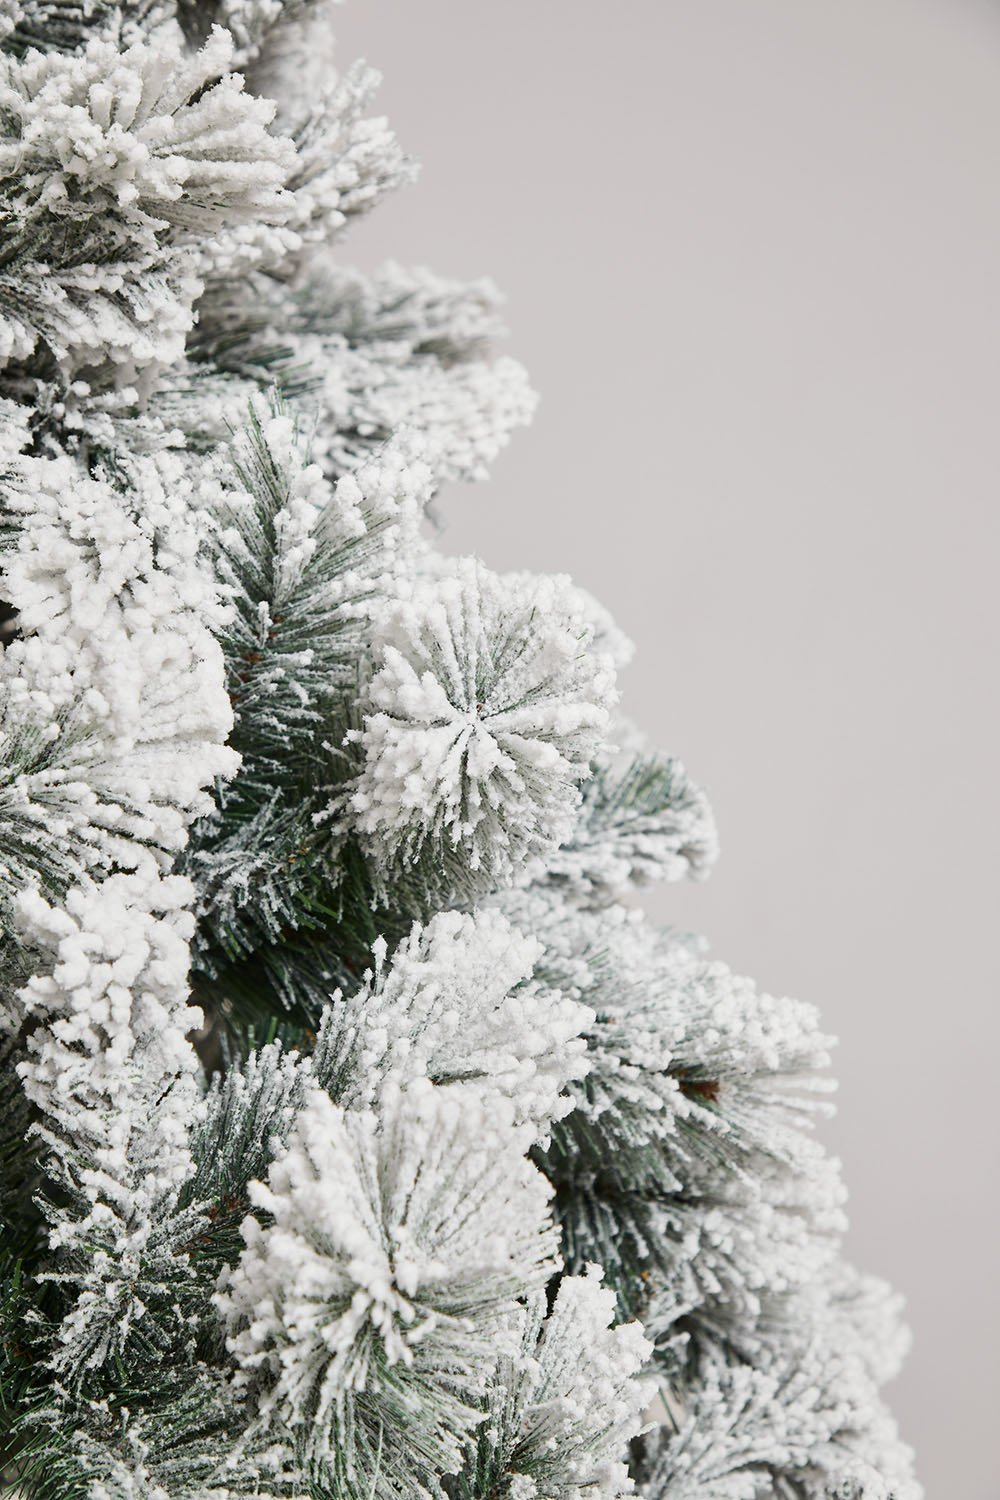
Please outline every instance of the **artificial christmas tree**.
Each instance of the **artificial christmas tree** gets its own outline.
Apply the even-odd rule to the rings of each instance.
[[[495,354],[497,294],[393,267],[370,279],[341,268],[330,247],[347,222],[412,173],[385,122],[366,116],[372,76],[333,69],[327,8],[268,0],[5,0],[2,14],[2,650],[0,1185],[3,1327],[0,1384],[5,1479],[23,1495],[163,1500],[309,1495],[337,1500],[606,1500],[636,1490],[654,1500],[811,1496],[908,1499],[919,1493],[878,1392],[903,1352],[894,1297],[841,1261],[842,1193],[836,1170],[809,1133],[829,1052],[810,1007],[762,995],[682,934],[654,929],[629,900],[646,883],[704,876],[717,851],[709,804],[676,760],[649,748],[616,711],[615,675],[631,649],[598,604],[564,578],[506,575],[437,552],[425,513],[442,480],[479,477],[533,401],[521,369]]]

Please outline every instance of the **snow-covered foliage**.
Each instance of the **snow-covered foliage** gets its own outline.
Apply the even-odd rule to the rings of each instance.
[[[473,880],[503,885],[524,857],[558,845],[569,832],[591,760],[607,728],[615,677],[610,659],[588,649],[592,632],[575,591],[564,577],[541,577],[508,582],[475,561],[465,561],[415,587],[410,597],[387,609],[375,624],[372,645],[374,670],[361,703],[362,728],[355,733],[365,760],[350,797],[350,810],[361,837],[387,871],[422,860],[431,869],[461,862]]]
[[[588,1072],[569,1086],[575,1109],[555,1125],[543,1165],[557,1185],[566,1260],[575,1269],[593,1260],[603,1264],[624,1311],[640,1312],[658,1334],[685,1315],[741,1338],[760,1316],[762,1298],[806,1283],[830,1262],[842,1220],[838,1171],[805,1129],[817,1105],[829,1048],[810,1005],[760,994],[754,985],[680,940],[656,931],[634,909],[575,907],[548,886],[502,898],[515,926],[543,934],[544,950],[535,970],[547,985],[580,998],[596,1017],[586,1028]]]
[[[844,1496],[856,1500],[914,1500],[922,1493],[911,1476],[912,1456],[879,1398],[878,1385],[896,1372],[906,1341],[900,1335],[898,1300],[885,1286],[843,1268],[827,1287],[806,1289],[784,1312],[788,1322],[777,1337],[764,1337],[753,1346],[752,1358],[734,1360],[717,1347],[703,1352],[695,1381],[688,1381],[674,1403],[674,1422],[643,1439],[640,1492],[650,1500],[766,1500],[784,1492],[818,1500]]]
[[[919,1493],[879,1392],[904,1351],[895,1298],[841,1262],[842,1186],[808,1126],[822,1109],[829,1047],[810,1006],[762,994],[691,940],[656,928],[626,902],[651,883],[706,876],[718,850],[711,808],[683,767],[615,715],[616,680],[634,649],[602,604],[563,577],[505,573],[440,552],[425,521],[445,481],[479,479],[535,403],[520,365],[493,353],[502,331],[497,289],[393,265],[362,275],[339,260],[345,230],[414,171],[385,121],[369,113],[375,74],[334,54],[330,0],[0,0],[0,1143],[0,1479],[24,1500],[615,1500],[633,1493],[655,1500],[915,1500]]]
[[[314,1061],[322,1082],[336,1100],[352,1107],[369,1107],[380,1092],[424,1078],[452,1091],[472,1090],[486,1101],[507,1099],[519,1124],[530,1122],[539,1136],[545,1134],[550,1123],[573,1108],[565,1086],[586,1071],[584,1032],[594,1013],[562,993],[545,990],[531,979],[533,964],[543,951],[537,941],[514,931],[502,914],[485,908],[472,916],[449,910],[436,915],[426,927],[418,926],[397,946],[387,969],[383,944],[376,945],[376,970],[350,998],[339,997],[324,1014]]]
[[[183,908],[191,895],[184,880],[116,874],[99,885],[76,886],[58,908],[28,890],[20,900],[19,919],[34,948],[46,956],[45,968],[25,985],[18,996],[30,1028],[19,1072],[27,1097],[39,1112],[41,1145],[53,1157],[50,1170],[69,1195],[69,1202],[52,1210],[49,1243],[58,1254],[58,1277],[75,1291],[75,1301],[59,1328],[51,1364],[63,1372],[107,1362],[136,1334],[150,1348],[168,1339],[172,1330],[147,1326],[150,1290],[182,1282],[186,1271],[171,1213],[191,1168],[189,1129],[199,1110],[195,1057],[185,1035],[203,1019],[188,1003],[187,962],[193,919]]]
[[[490,363],[490,347],[502,334],[499,295],[491,282],[461,283],[392,265],[369,277],[334,265],[310,265],[307,280],[291,288],[264,275],[254,280],[252,300],[222,282],[199,302],[199,322],[189,345],[194,358],[263,388],[278,382],[289,400],[302,408],[312,434],[315,459],[333,476],[352,469],[401,428],[420,432],[424,458],[438,479],[480,479],[515,427],[529,420],[536,405],[523,368],[508,356]]]
[[[355,685],[357,661],[365,642],[363,630],[374,603],[392,594],[416,544],[416,528],[431,487],[425,467],[401,445],[390,445],[358,471],[332,487],[303,451],[304,446],[289,415],[251,410],[251,424],[231,445],[232,480],[214,507],[213,534],[216,572],[233,607],[221,635],[228,660],[240,663],[228,686],[240,726],[246,723],[257,741],[271,739],[282,748],[302,723],[322,723],[325,704]],[[267,777],[273,782],[281,757],[279,747],[268,758]]]
[[[692,782],[677,758],[643,748],[622,747],[617,753],[601,757],[585,785],[578,820],[570,836],[531,873],[565,887],[584,899],[603,899],[662,880],[704,879],[719,852],[714,818],[704,792]]]
[[[306,455],[302,438],[289,415],[252,404],[249,423],[223,451],[220,489],[211,510],[211,547],[217,577],[232,607],[219,633],[228,666],[228,689],[236,721],[230,742],[241,754],[241,775],[215,810],[195,827],[183,866],[196,883],[203,941],[211,934],[230,952],[238,945],[250,952],[263,933],[272,938],[306,920],[303,909],[312,898],[318,869],[332,882],[340,833],[315,825],[338,779],[337,748],[351,717],[357,690],[357,671],[373,609],[400,587],[420,550],[417,528],[431,489],[430,475],[413,442],[397,439],[332,486]]]
[[[183,843],[187,821],[212,805],[205,791],[215,775],[233,773],[238,759],[224,743],[232,724],[222,652],[210,627],[222,621],[216,584],[198,560],[198,532],[192,521],[199,490],[168,456],[136,461],[127,476],[87,475],[69,455],[41,459],[17,455],[0,475],[0,591],[17,613],[18,635],[0,659],[0,918],[18,891],[33,883],[56,895],[89,870],[134,867],[149,850],[175,850]]]
[[[262,1421],[293,1432],[307,1464],[326,1463],[344,1495],[431,1495],[435,1476],[457,1468],[463,1442],[478,1421],[476,1403],[488,1365],[520,1294],[543,1285],[555,1267],[548,1211],[549,1185],[523,1155],[525,1140],[499,1109],[419,1083],[382,1100],[378,1111],[341,1111],[320,1091],[307,1097],[286,1151],[271,1164],[267,1185],[253,1184],[250,1199],[268,1221],[249,1217],[241,1227],[246,1246],[235,1269],[226,1275],[217,1301],[232,1331],[228,1344]]]
[[[460,1500],[483,1500],[500,1493],[514,1500],[615,1500],[633,1490],[623,1457],[628,1439],[640,1431],[644,1410],[654,1395],[654,1383],[639,1376],[652,1351],[635,1321],[613,1327],[614,1295],[600,1285],[600,1268],[590,1267],[587,1275],[563,1277],[547,1318],[543,1298],[531,1298],[513,1320],[519,1340],[498,1359],[488,1387],[487,1416],[455,1491]]]
[[[273,69],[266,79],[286,101],[278,116],[279,124],[295,142],[295,162],[287,183],[295,199],[289,222],[305,242],[327,240],[353,217],[367,211],[385,192],[409,180],[410,171],[385,120],[365,114],[379,81],[379,74],[359,63],[341,77],[335,77],[304,108],[297,78],[275,79]]]
[[[0,106],[4,123],[0,160],[0,204],[9,229],[0,286],[0,355],[24,360],[41,340],[67,372],[111,363],[129,371],[180,356],[204,273],[231,270],[239,253],[252,262],[278,257],[285,244],[279,228],[290,216],[295,199],[284,186],[296,158],[292,142],[269,131],[275,105],[246,92],[240,75],[227,72],[234,49],[229,33],[216,28],[198,53],[188,53],[178,33],[121,49],[111,28],[72,53],[32,51],[0,60]]]

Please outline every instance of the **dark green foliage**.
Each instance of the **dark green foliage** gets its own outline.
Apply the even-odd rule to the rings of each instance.
[[[265,1473],[252,1449],[236,1451],[249,1416],[228,1388],[224,1347],[209,1305],[219,1267],[234,1260],[240,1247],[239,1224],[248,1207],[247,1183],[265,1171],[299,1087],[296,1058],[273,1044],[254,1051],[246,1065],[234,1062],[208,1093],[205,1116],[192,1141],[195,1170],[179,1202],[157,1221],[134,1269],[147,1312],[108,1361],[94,1345],[105,1330],[92,1311],[86,1326],[88,1347],[76,1343],[65,1377],[58,1377],[59,1329],[75,1302],[74,1266],[64,1257],[56,1275],[44,1241],[45,1229],[73,1202],[73,1184],[63,1175],[52,1178],[53,1162],[40,1169],[46,1146],[31,1131],[30,1110],[13,1070],[16,1048],[0,1073],[0,1103],[13,1130],[0,1163],[0,1211],[3,1215],[0,1255],[0,1463],[6,1478],[42,1500],[74,1500],[99,1479],[112,1495],[132,1496],[131,1476],[145,1469],[149,1481],[181,1495],[197,1495],[200,1485],[223,1484],[237,1494],[255,1494]],[[266,1474],[269,1493],[294,1493],[293,1476]],[[88,1255],[102,1252],[102,1229],[95,1223]],[[109,1302],[106,1316],[112,1326],[123,1308]]]
[[[9,1034],[0,1038],[0,1119],[3,1123],[3,1131],[0,1135],[0,1241],[7,1256],[30,1257],[38,1254],[43,1241],[44,1221],[36,1203],[43,1178],[39,1162],[38,1144],[32,1133],[33,1113],[16,1072],[23,1050],[18,1038]],[[5,972],[9,972],[10,954],[0,952]]]
[[[136,1487],[139,1478],[150,1491],[157,1487],[190,1500],[215,1487],[225,1487],[230,1494],[252,1496],[262,1492],[289,1496],[300,1492],[294,1475],[272,1467],[274,1456],[260,1453],[246,1430],[248,1417],[218,1371],[199,1363],[160,1370],[156,1391],[132,1382],[127,1372],[118,1371],[114,1401],[80,1396],[69,1406],[60,1390],[42,1378],[22,1397],[16,1419],[7,1435],[6,1476],[39,1500],[82,1500],[99,1481],[103,1495],[128,1500],[145,1491]]]
[[[230,741],[243,758],[238,777],[217,789],[214,813],[196,823],[177,868],[195,881],[199,927],[195,948],[194,996],[210,1014],[229,1022],[264,1023],[277,1013],[313,1027],[334,989],[353,989],[370,961],[371,945],[380,934],[393,942],[446,897],[460,893],[469,876],[458,854],[447,868],[402,875],[389,893],[332,810],[353,766],[341,745],[353,717],[366,611],[385,584],[399,519],[392,505],[354,485],[348,505],[292,449],[276,455],[267,417],[251,409],[246,431],[234,441],[233,480],[212,520],[213,563],[232,602],[232,616],[220,635],[236,722]],[[283,443],[292,427],[279,403],[272,411]]]
[[[272,452],[258,412],[250,409],[245,443],[233,445],[233,465],[238,485],[215,519],[213,552],[217,575],[231,596],[233,615],[221,638],[227,664],[228,686],[236,720],[232,742],[244,757],[237,795],[243,798],[266,796],[276,783],[298,789],[318,758],[317,727],[326,723],[354,681],[358,648],[358,608],[372,592],[366,565],[381,545],[377,526],[345,534],[320,511],[309,524],[290,514],[290,505],[317,500],[322,492],[299,499],[294,490],[307,461],[301,459],[299,472],[290,472]],[[300,563],[290,560],[291,551],[312,547]],[[352,574],[358,580],[353,588],[343,581]]]
[[[665,1233],[670,1217],[669,1206],[660,1194],[626,1189],[612,1179],[597,1177],[589,1181],[557,1181],[554,1208],[562,1233],[562,1252],[567,1273],[582,1274],[590,1263],[603,1266],[605,1283],[616,1293],[620,1321],[646,1318],[652,1299],[677,1266],[676,1250]],[[539,1156],[539,1165],[546,1171],[546,1158]]]
[[[332,873],[322,853],[311,871],[313,900],[289,910],[288,920],[271,934],[263,926],[250,924],[245,906],[234,910],[225,926],[214,911],[201,925],[195,948],[192,988],[193,999],[230,1031],[248,1025],[264,1028],[277,1016],[301,1028],[316,1028],[323,1008],[338,989],[348,994],[357,988],[372,961],[372,944],[381,936],[392,946],[409,932],[414,921],[424,919],[434,907],[419,879],[398,882],[392,889],[393,905],[388,906],[354,840],[345,843]],[[305,871],[294,889],[284,884],[281,870],[269,864],[262,872],[262,880],[276,883],[283,902],[291,889],[303,890]]]
[[[120,12],[120,7],[111,0],[20,0],[14,11],[12,26],[2,38],[2,51],[19,57],[32,48],[44,51],[73,51],[85,41],[87,34]],[[152,9],[151,4],[141,8]]]
[[[212,1285],[223,1264],[233,1264],[243,1243],[238,1229],[250,1206],[247,1189],[251,1180],[266,1177],[268,1165],[281,1145],[302,1098],[304,1074],[297,1052],[275,1039],[261,1044],[251,1030],[245,1037],[245,1058],[231,1058],[224,1074],[216,1074],[206,1098],[204,1117],[192,1138],[194,1172],[181,1197],[181,1210],[200,1204],[202,1217],[188,1250],[193,1266],[205,1286]],[[205,1334],[217,1355],[222,1352],[211,1326]],[[300,1035],[286,1026],[286,1037]]]
[[[196,825],[181,866],[196,882],[202,923],[198,947],[201,999],[208,998],[221,974],[229,976],[232,1000],[239,1005],[240,967],[248,961],[272,983],[261,990],[253,978],[247,988],[260,995],[266,1012],[275,1002],[311,1013],[312,999],[295,995],[300,979],[324,988],[359,956],[359,944],[350,937],[340,963],[337,942],[324,941],[318,968],[309,934],[319,930],[335,938],[348,910],[360,915],[370,903],[345,871],[336,831],[315,826],[336,785],[338,760],[334,749],[344,733],[358,649],[358,613],[372,585],[366,568],[379,552],[381,524],[339,531],[318,511],[310,524],[291,510],[310,503],[292,491],[299,476],[282,467],[270,449],[259,415],[251,411],[246,439],[235,451],[236,488],[214,518],[215,566],[232,598],[232,617],[221,638],[236,721],[231,741],[242,757],[241,771],[233,785],[218,787],[216,811]]]
[[[93,790],[82,788],[90,740],[86,725],[64,718],[61,723],[39,722],[4,698],[0,703],[0,731],[4,749],[0,765],[0,931],[9,942],[12,938],[11,914],[15,896],[28,886],[37,885],[48,898],[58,898],[98,856],[104,833],[92,819],[101,802]]]

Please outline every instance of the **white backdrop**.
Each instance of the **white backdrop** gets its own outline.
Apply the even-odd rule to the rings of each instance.
[[[710,787],[721,828],[724,858],[708,886],[657,893],[657,914],[708,933],[716,952],[772,989],[814,999],[839,1037],[840,1116],[828,1132],[851,1186],[853,1256],[906,1291],[916,1348],[892,1398],[932,1499],[997,1500],[997,1287],[998,849],[996,680],[1000,321],[1000,6],[966,0],[493,0],[369,0],[342,11],[342,60],[364,54],[386,74],[380,102],[423,167],[422,179],[355,232],[343,254],[366,265],[389,256],[457,275],[492,274],[509,294],[510,350],[526,362],[544,399],[533,430],[518,435],[487,485],[446,494],[447,546],[481,553],[491,565],[568,571],[605,601],[640,647],[625,683],[625,708]]]

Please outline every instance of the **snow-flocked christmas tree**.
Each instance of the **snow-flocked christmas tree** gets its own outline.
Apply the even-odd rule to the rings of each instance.
[[[493,352],[499,317],[495,289],[392,266],[369,278],[340,264],[340,233],[412,170],[384,121],[368,116],[373,75],[333,67],[329,7],[270,0],[1,0],[0,595],[4,601],[0,798],[0,1183],[2,1474],[22,1496],[162,1500],[305,1495],[336,1500],[749,1500],[759,1496],[911,1500],[920,1493],[878,1392],[904,1348],[895,1297],[841,1260],[842,1188],[808,1126],[823,1103],[828,1045],[809,1006],[763,995],[684,935],[654,928],[631,897],[650,881],[704,877],[717,851],[710,807],[684,769],[617,716],[615,679],[631,648],[598,604],[563,577],[505,576],[436,551],[426,508],[443,480],[478,478],[533,403],[522,369]]]

